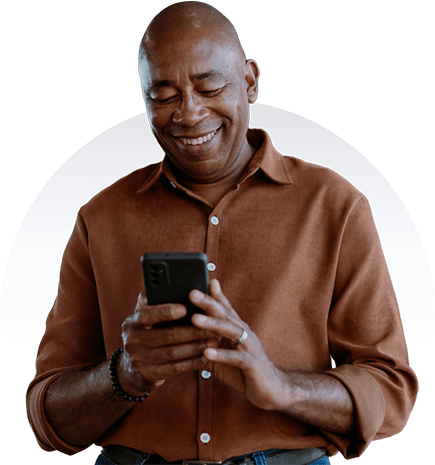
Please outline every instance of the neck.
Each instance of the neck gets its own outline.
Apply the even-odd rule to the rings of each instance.
[[[176,176],[181,184],[199,196],[203,198],[215,208],[217,204],[226,193],[235,188],[239,180],[245,171],[257,149],[249,145],[246,140],[246,145],[234,165],[234,169],[231,170],[224,176],[217,180],[209,183],[203,183],[183,177],[182,173],[178,172]]]

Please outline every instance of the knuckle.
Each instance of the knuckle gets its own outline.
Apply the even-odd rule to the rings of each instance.
[[[166,349],[166,353],[168,357],[170,360],[177,359],[178,355],[178,348],[175,346],[171,346]]]
[[[150,316],[150,312],[149,307],[144,307],[146,308],[142,308],[134,315],[137,315],[136,320],[138,324],[143,326],[147,326],[149,321]]]
[[[242,365],[244,366],[248,366],[250,361],[250,359],[249,355],[245,352],[241,352],[239,356],[239,359]]]
[[[155,306],[158,308],[155,308],[156,312],[156,317],[157,317],[159,321],[164,321],[169,320],[173,318],[173,306],[165,304],[163,305]]]
[[[189,327],[190,332],[189,336],[192,340],[192,341],[196,340],[198,341],[201,339],[206,339],[208,331],[204,329],[198,328],[194,326],[195,327]]]
[[[210,330],[206,330],[200,329],[198,328],[194,335],[194,336],[197,340],[206,339],[213,337],[216,333]]]
[[[125,319],[123,325],[128,326],[135,327],[140,324],[141,324],[141,319],[143,318],[144,310],[145,309],[135,309],[135,312],[129,316]]]
[[[163,342],[166,344],[173,344],[175,341],[176,343],[176,335],[174,329],[175,328],[168,328],[163,334]]]

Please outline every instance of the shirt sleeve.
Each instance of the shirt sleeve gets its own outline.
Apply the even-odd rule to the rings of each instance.
[[[44,397],[49,386],[64,371],[75,371],[101,363],[106,359],[97,294],[90,256],[88,250],[88,241],[86,224],[79,213],[75,226],[64,253],[61,266],[58,294],[46,323],[46,330],[39,348],[36,363],[36,375],[29,387],[26,396],[28,419],[40,446],[46,451],[59,450],[67,454],[73,454],[84,449],[68,444],[59,437],[47,421],[44,410]]]
[[[397,302],[368,201],[363,195],[354,206],[348,216],[342,234],[340,251],[337,263],[336,278],[328,325],[328,333],[331,353],[337,367],[326,372],[344,385],[351,396],[354,406],[354,432],[351,437],[345,437],[322,431],[323,435],[348,459],[360,456],[372,440],[394,435],[404,428],[414,404],[418,389],[417,379],[409,365],[406,345]]]

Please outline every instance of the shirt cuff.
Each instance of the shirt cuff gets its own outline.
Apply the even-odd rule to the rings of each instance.
[[[46,392],[50,384],[59,377],[60,373],[57,373],[46,378],[31,386],[27,394],[27,406],[28,418],[37,440],[41,448],[46,451],[50,451],[57,450],[66,454],[72,455],[86,448],[87,447],[77,447],[66,443],[58,436],[47,420],[44,409],[44,401]]]
[[[351,436],[342,436],[322,430],[322,435],[332,443],[342,454],[347,459],[358,457],[362,454],[376,435],[383,423],[385,414],[385,405],[382,391],[375,379],[368,372],[361,368],[351,365],[340,365],[339,367],[326,371],[325,373],[334,377],[342,383],[348,391],[352,399],[354,407],[354,430]]]

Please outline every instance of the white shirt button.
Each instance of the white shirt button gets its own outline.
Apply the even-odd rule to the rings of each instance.
[[[219,218],[216,216],[212,216],[210,220],[212,224],[216,226],[217,225],[219,224]]]
[[[216,269],[216,265],[214,263],[210,262],[207,265],[207,270],[210,271],[214,271]]]
[[[211,377],[211,373],[209,371],[205,370],[204,369],[201,373],[201,377],[204,379],[209,379]]]
[[[209,442],[211,438],[209,434],[207,433],[202,433],[200,437],[201,442],[203,442],[205,444]]]

